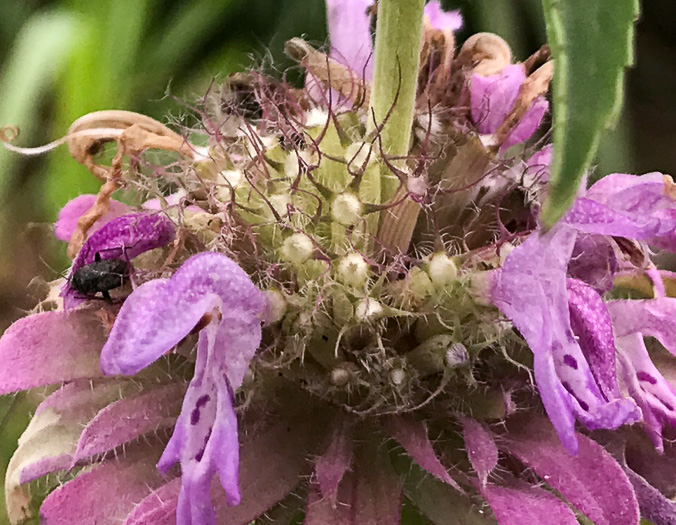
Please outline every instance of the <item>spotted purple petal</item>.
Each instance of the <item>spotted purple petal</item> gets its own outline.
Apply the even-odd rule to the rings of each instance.
[[[234,262],[225,256],[217,253],[202,253],[189,258],[169,280],[157,279],[140,285],[125,301],[118,315],[108,340],[101,353],[101,369],[108,375],[121,374],[128,375],[135,374],[170,350],[194,329],[203,315],[218,308],[220,320],[213,351],[225,354],[225,372],[233,389],[238,389],[260,340],[260,320],[266,304],[264,296],[254,285],[247,274]]]
[[[673,197],[673,183],[670,178],[658,173],[652,173],[641,176],[622,174],[612,174],[602,178],[588,189],[582,198],[578,199],[565,217],[566,222],[580,231],[605,235],[620,236],[649,242],[671,250],[676,250],[676,201]]]
[[[670,352],[676,356],[676,299],[667,297],[649,300],[612,301],[607,304],[613,320],[616,337],[622,337],[635,333],[641,333],[645,335],[655,337]]]
[[[494,304],[509,317],[528,343],[534,355],[534,375],[545,408],[564,445],[572,452],[577,451],[577,440],[574,430],[575,417],[591,428],[616,428],[622,424],[636,422],[640,417],[640,412],[632,399],[605,398],[598,386],[572,330],[566,286],[566,269],[576,238],[576,232],[564,225],[559,225],[546,234],[534,233],[508,256],[501,271],[496,274],[491,293]]]
[[[370,26],[370,18],[367,12],[373,0],[326,0],[326,8],[329,36],[331,44],[331,56],[349,67],[360,75],[364,74],[367,80],[371,78],[373,70],[372,48]]]
[[[608,308],[612,318],[616,336],[616,343],[620,358],[622,377],[630,394],[643,410],[643,421],[646,431],[658,450],[663,450],[662,425],[666,422],[676,426],[676,391],[664,378],[652,361],[643,340],[644,335],[654,336],[670,350],[674,351],[673,335],[676,330],[673,314],[676,310],[676,299],[662,298],[653,300],[631,301],[620,300],[608,302]]]
[[[217,480],[213,480],[211,486],[211,497],[216,509],[217,523],[240,525],[247,525],[288,495],[299,483],[300,478],[310,474],[310,462],[306,459],[315,452],[313,445],[324,438],[326,429],[330,427],[325,411],[310,418],[303,411],[304,417],[287,417],[294,407],[285,407],[285,413],[280,416],[258,418],[255,422],[244,421],[242,425],[242,440],[240,454],[240,482],[242,489],[242,503],[236,507],[227,506],[223,496],[223,490]],[[168,483],[146,497],[127,518],[123,525],[174,525],[177,521],[177,505],[182,481],[178,479]],[[303,408],[309,408],[306,403]]]
[[[96,200],[96,195],[88,194],[83,194],[69,201],[60,211],[56,222],[54,226],[54,233],[57,239],[66,242],[70,240],[77,227],[77,222],[81,216],[89,210],[94,204]],[[105,215],[95,222],[89,231],[90,235],[115,218],[129,213],[133,210],[125,204],[114,199],[109,199],[109,211]]]
[[[444,11],[439,0],[432,0],[424,6],[424,14],[432,28],[443,31],[448,30],[454,32],[460,30],[463,25],[463,20],[459,9],[447,12]]]
[[[650,242],[669,236],[676,227],[676,215],[665,214],[658,211],[645,213],[641,212],[634,213],[616,209],[585,197],[577,199],[564,218],[565,223],[579,231],[594,234],[619,236],[639,240],[645,240]]]
[[[71,282],[75,273],[81,268],[97,260],[120,259],[128,261],[141,254],[152,249],[164,246],[173,240],[175,233],[175,228],[172,222],[162,214],[136,213],[116,217],[90,236],[85,243],[75,259],[67,282],[62,289],[61,295],[64,299],[64,305],[66,309],[74,308],[83,302],[83,298],[71,286]]]
[[[611,317],[601,296],[591,287],[581,281],[568,278],[567,282],[568,298],[571,326],[596,382],[606,399],[616,398],[620,396],[619,386],[617,380],[616,355]]]
[[[189,333],[206,313],[213,316],[207,327],[200,332],[194,376],[190,383],[174,433],[159,462],[160,469],[166,471],[179,460],[182,467],[182,480],[177,512],[181,524],[215,524],[215,514],[211,502],[209,489],[214,474],[218,474],[229,504],[239,504],[237,420],[233,408],[233,390],[240,386],[249,363],[260,343],[261,333],[260,320],[265,308],[265,299],[243,270],[227,257],[216,253],[202,253],[192,257],[168,280],[151,281],[140,286],[125,300],[101,355],[101,368],[107,374],[134,374],[167,352]]]
[[[676,426],[676,393],[673,388],[662,376],[651,360],[640,332],[617,338],[617,348],[620,358],[622,377],[629,393],[636,401],[643,412],[643,423],[650,439],[658,450],[664,450],[662,439],[662,426],[665,421]]]

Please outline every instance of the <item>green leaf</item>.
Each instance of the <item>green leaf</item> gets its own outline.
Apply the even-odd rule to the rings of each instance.
[[[31,142],[23,142],[37,132],[43,124],[39,111],[41,98],[50,88],[55,79],[62,69],[64,62],[72,51],[73,44],[72,33],[77,29],[78,21],[71,13],[61,10],[36,13],[22,27],[5,64],[0,73],[0,125],[13,124],[20,126],[23,135],[18,143],[23,146],[31,146]],[[8,152],[0,147],[0,195],[5,195],[12,180],[18,176],[12,171],[19,157],[17,154]]]
[[[542,219],[545,227],[551,227],[563,214],[573,201],[582,178],[593,162],[603,132],[615,122],[622,104],[625,67],[633,62],[634,23],[639,11],[638,0],[543,0],[548,38],[555,64],[555,73],[553,82],[554,116],[553,123],[554,155],[551,171],[550,195],[543,207]]]

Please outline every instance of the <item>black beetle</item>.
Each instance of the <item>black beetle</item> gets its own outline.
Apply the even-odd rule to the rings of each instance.
[[[110,300],[109,291],[123,285],[129,277],[129,266],[127,262],[121,259],[107,259],[101,260],[98,253],[94,262],[85,265],[79,268],[73,273],[70,283],[71,288],[83,295],[91,298],[100,292],[106,300]]]

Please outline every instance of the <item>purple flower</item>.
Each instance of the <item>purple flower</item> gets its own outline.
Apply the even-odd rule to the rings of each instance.
[[[367,11],[372,4],[372,0],[326,0],[326,8],[329,36],[331,44],[331,56],[346,65],[359,74],[364,76],[368,80],[372,77],[373,69],[372,49],[370,25],[370,17]]]
[[[617,300],[608,303],[608,309],[612,317],[622,376],[629,392],[642,409],[644,426],[653,443],[658,450],[663,451],[662,428],[665,422],[676,426],[676,391],[665,379],[652,361],[643,339],[644,335],[654,337],[673,354],[676,353],[676,299],[668,298],[657,298],[652,300]]]
[[[71,285],[73,278],[80,269],[97,261],[118,259],[127,263],[136,256],[152,249],[164,246],[173,240],[175,233],[175,228],[172,222],[162,214],[140,213],[118,216],[90,235],[75,259],[67,282],[62,289],[61,295],[64,299],[64,305],[66,309],[73,308],[84,302],[85,298]]]
[[[65,242],[69,242],[76,229],[79,218],[93,206],[96,200],[96,195],[88,194],[83,194],[69,201],[60,211],[54,227],[54,233],[57,239]],[[133,210],[125,204],[114,199],[109,199],[109,211],[95,223],[89,230],[90,235],[102,227],[116,217],[130,213]]]
[[[433,29],[444,31],[447,30],[453,32],[460,30],[463,25],[463,20],[459,9],[447,12],[443,11],[440,0],[432,0],[424,6],[424,15]]]
[[[215,515],[210,496],[210,486],[214,474],[218,474],[230,505],[239,504],[237,420],[233,408],[233,393],[242,383],[244,375],[261,339],[261,321],[266,303],[263,295],[253,284],[247,274],[225,255],[203,252],[192,257],[168,280],[154,280],[141,285],[126,299],[101,354],[101,369],[108,375],[137,373],[170,350],[195,328],[205,314],[209,323],[200,331],[194,375],[189,385],[175,430],[158,464],[161,471],[166,472],[178,461],[182,465],[181,488],[177,511],[179,524],[215,524]]]
[[[633,401],[604,393],[597,382],[571,326],[571,309],[577,314],[581,306],[580,301],[574,302],[571,308],[567,287],[566,268],[575,242],[576,232],[565,225],[556,228],[545,235],[534,233],[510,254],[495,279],[492,290],[493,302],[514,324],[528,343],[534,355],[534,374],[544,406],[564,445],[572,451],[578,451],[573,422],[578,418],[590,428],[615,428],[625,423],[633,423],[641,417]],[[605,319],[602,311],[594,311],[606,331],[610,326],[610,319]],[[591,347],[588,354],[606,349]],[[586,342],[593,345],[598,342],[590,338]]]
[[[471,117],[479,132],[484,135],[493,135],[508,116],[518,98],[521,87],[526,78],[523,64],[507,65],[499,74],[484,76],[476,74],[471,78],[470,91]],[[504,140],[501,149],[505,149],[529,139],[536,130],[549,107],[547,100],[541,96],[533,102],[515,127]]]
[[[564,445],[573,452],[578,449],[574,431],[574,422],[577,418],[589,428],[615,428],[621,424],[637,422],[641,415],[632,400],[620,397],[615,378],[614,346],[610,316],[598,293],[580,281],[566,279],[568,266],[579,232],[658,241],[668,237],[676,226],[673,215],[676,210],[676,202],[667,195],[668,181],[661,174],[651,174],[640,177],[616,174],[603,178],[578,199],[562,221],[547,233],[535,232],[509,255],[493,282],[492,297],[497,307],[511,319],[528,343],[534,355],[534,374],[545,408]]]

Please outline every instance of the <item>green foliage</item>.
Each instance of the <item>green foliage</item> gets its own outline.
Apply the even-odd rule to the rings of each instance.
[[[553,125],[554,155],[551,173],[551,192],[543,208],[542,220],[546,227],[551,227],[563,214],[573,201],[581,180],[593,161],[604,130],[615,122],[623,101],[624,68],[633,62],[634,22],[638,15],[639,7],[638,0],[543,0],[548,37],[555,63],[555,73],[553,81],[554,119]]]
[[[35,113],[35,109],[39,104],[41,99],[49,90],[56,77],[61,73],[63,66],[72,50],[74,42],[72,35],[77,32],[79,24],[76,17],[63,9],[35,15],[23,25],[14,42],[9,56],[0,72],[0,125],[22,123],[22,134],[30,136],[37,132],[40,122]],[[13,178],[13,172],[18,156],[0,148],[0,195],[4,195]]]

